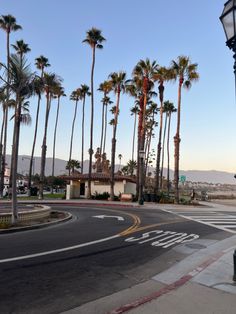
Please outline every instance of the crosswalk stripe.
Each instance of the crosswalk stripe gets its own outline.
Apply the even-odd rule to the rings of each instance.
[[[231,214],[227,214],[216,212],[196,212],[198,211],[192,212],[194,211],[188,212],[179,212],[167,210],[163,210],[169,212],[170,212],[186,219],[197,222],[216,228],[227,232],[236,233],[236,213]]]

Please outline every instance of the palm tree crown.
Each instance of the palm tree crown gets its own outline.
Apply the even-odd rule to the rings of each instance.
[[[0,28],[1,28],[8,33],[22,29],[22,27],[16,23],[16,18],[14,16],[10,15],[2,15],[0,18]]]
[[[20,41],[16,41],[16,44],[12,44],[12,47],[15,49],[16,53],[20,55],[21,56],[22,56],[27,53],[31,51],[31,50],[28,45],[29,44],[27,44],[22,40],[18,40]]]
[[[179,79],[181,85],[182,83],[184,87],[188,89],[191,87],[192,83],[198,81],[199,77],[199,75],[197,71],[198,64],[197,63],[193,63],[193,65],[190,61],[190,58],[185,56],[179,56],[176,61],[172,60],[171,67],[172,75],[172,79],[175,80]]]
[[[89,44],[91,48],[95,48],[102,49],[103,47],[102,42],[106,40],[102,35],[100,30],[94,27],[93,28],[87,31],[86,34],[86,38],[82,41],[85,43]]]

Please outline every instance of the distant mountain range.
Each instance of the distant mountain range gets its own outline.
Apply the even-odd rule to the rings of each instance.
[[[180,175],[186,176],[186,181],[199,182],[217,183],[226,184],[236,184],[236,179],[234,179],[234,173],[232,173],[221,171],[211,170],[207,171],[197,170],[192,170],[184,171],[180,170]],[[24,155],[19,155],[18,162],[18,173],[23,174],[27,174],[29,168],[30,156]],[[61,159],[55,158],[55,175],[62,175],[68,172],[65,169],[67,161]],[[51,175],[52,163],[52,158],[46,158],[46,167],[45,172],[46,176]],[[41,157],[34,157],[34,173],[40,173],[40,163]],[[84,172],[88,172],[89,161],[87,159],[84,163]],[[6,155],[6,161],[9,166],[10,164],[10,155]],[[173,170],[170,170],[170,174],[171,180],[173,177]],[[116,170],[119,170],[119,165],[116,165]],[[166,169],[164,169],[164,176],[166,176]]]

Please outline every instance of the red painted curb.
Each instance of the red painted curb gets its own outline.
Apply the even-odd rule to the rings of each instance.
[[[224,255],[224,252],[219,252],[204,262],[192,271],[178,280],[170,284],[156,292],[148,296],[139,299],[128,304],[122,306],[118,308],[107,313],[108,314],[121,314],[133,309],[134,309],[146,303],[156,299],[170,292],[171,291],[176,289],[182,286],[190,280],[196,275],[203,271],[203,270],[216,261],[222,256]]]

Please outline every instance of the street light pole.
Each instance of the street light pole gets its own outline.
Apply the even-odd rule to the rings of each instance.
[[[222,13],[220,17],[220,20],[223,26],[225,32],[226,38],[226,45],[234,52],[233,56],[234,60],[234,64],[233,69],[234,67],[235,85],[235,98],[236,96],[236,0],[229,0],[224,4],[224,8]],[[234,271],[233,280],[236,281],[236,250],[235,250],[233,255]]]

